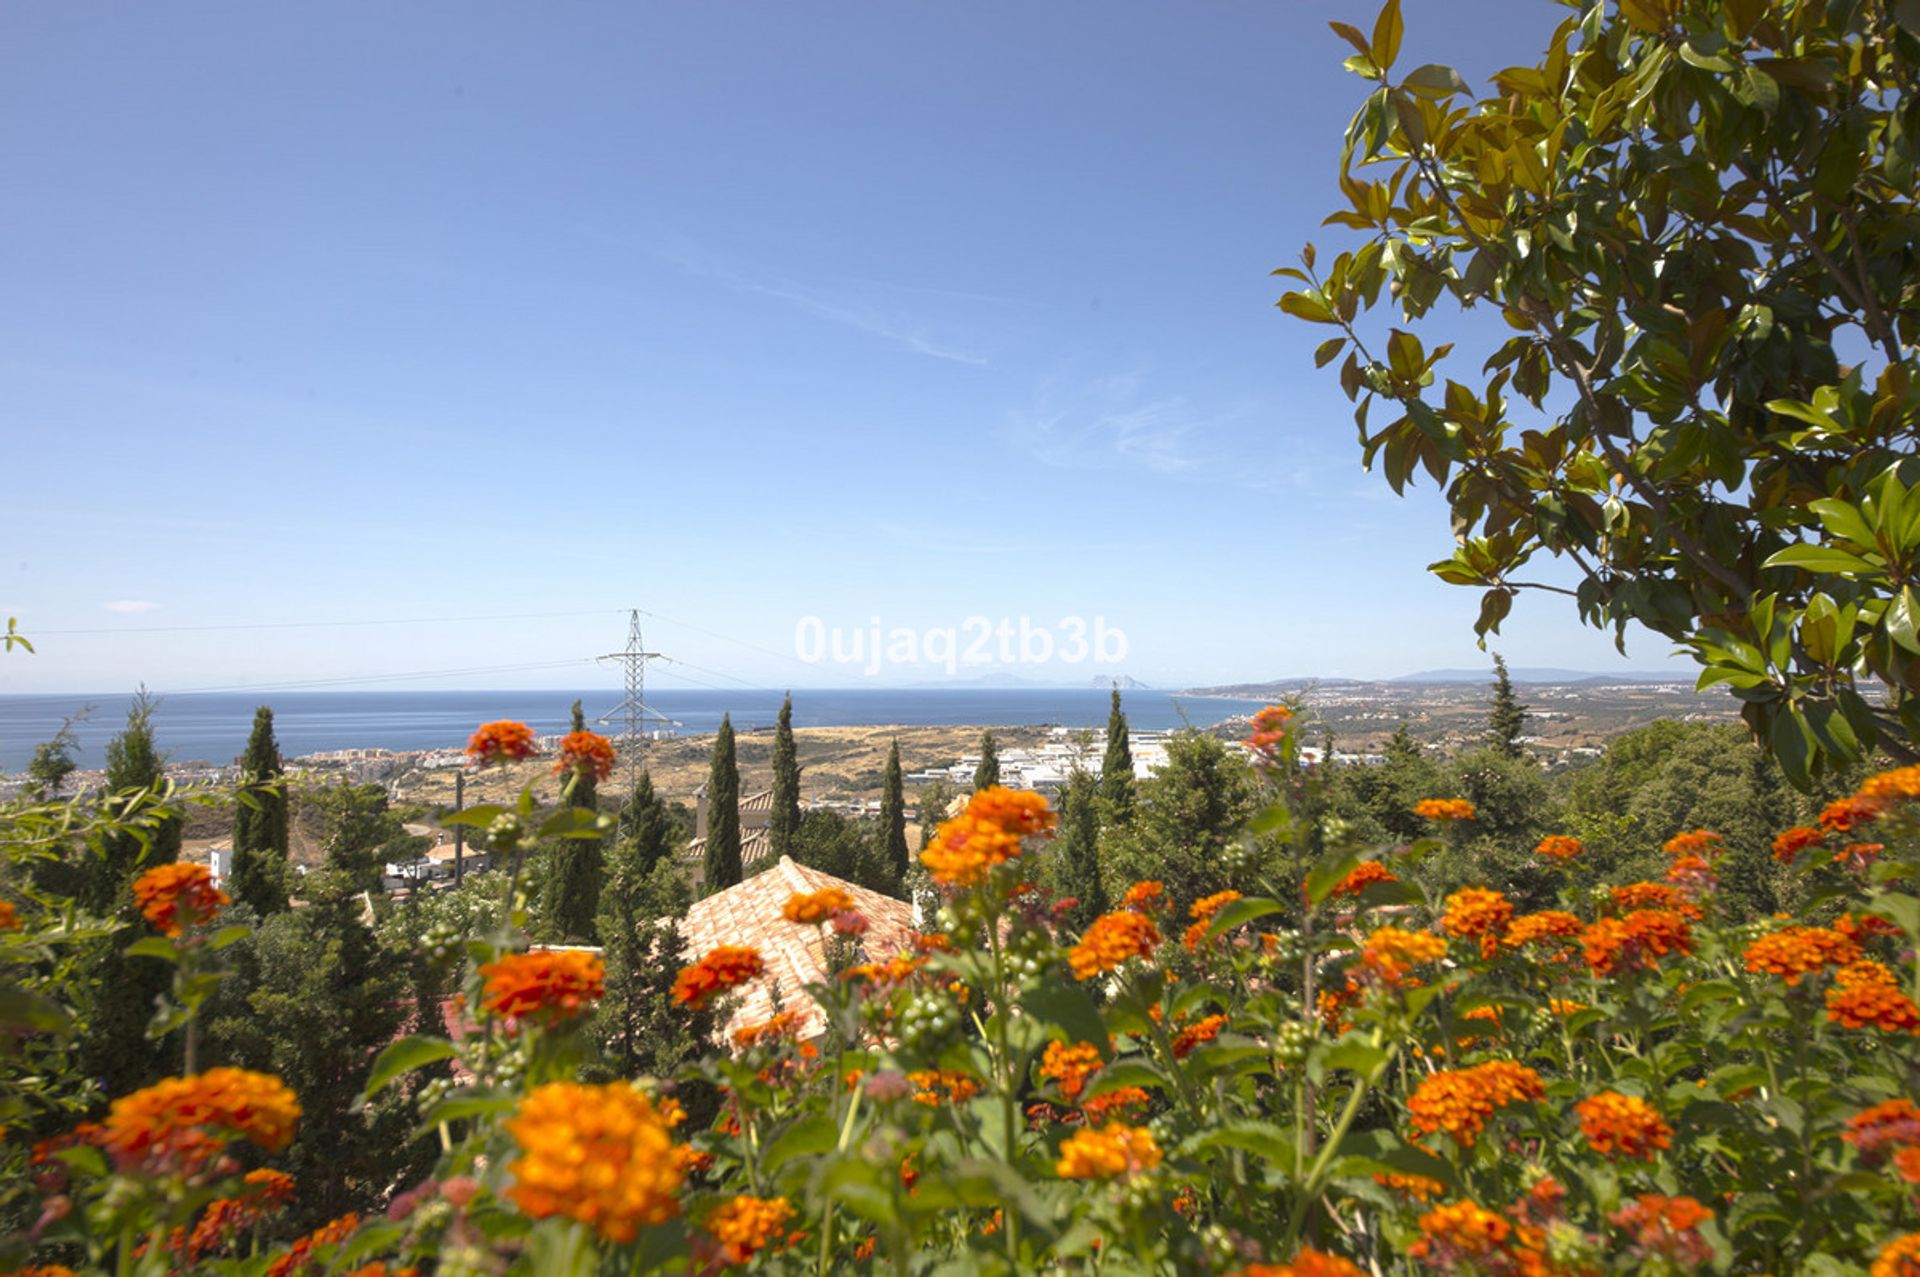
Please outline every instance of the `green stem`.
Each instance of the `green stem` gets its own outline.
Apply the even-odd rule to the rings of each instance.
[[[1370,1076],[1358,1076],[1344,1109],[1317,1156],[1294,1203],[1288,1230],[1288,1254],[1297,1249],[1309,1205],[1316,1197],[1334,1154],[1357,1115],[1371,1087]],[[1375,1032],[1373,1045],[1379,1047],[1379,1033]]]
[[[1016,1133],[1014,1083],[1008,1038],[1009,1009],[997,911],[989,914],[987,926],[994,966],[994,1033],[1001,1106],[1005,1161],[1011,1166],[1016,1162]],[[1018,1213],[1011,1202],[1003,1204],[1007,1256],[1010,1267],[1017,1271],[1019,1267]]]

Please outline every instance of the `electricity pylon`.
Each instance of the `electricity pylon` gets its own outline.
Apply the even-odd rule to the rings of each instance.
[[[625,694],[622,703],[596,719],[599,724],[608,724],[618,717],[624,725],[616,744],[626,757],[629,789],[636,783],[643,729],[650,721],[666,726],[680,726],[677,722],[655,711],[644,702],[645,663],[649,660],[664,659],[660,653],[645,650],[641,637],[639,610],[631,610],[626,649],[600,656],[597,660],[621,662],[624,668]]]

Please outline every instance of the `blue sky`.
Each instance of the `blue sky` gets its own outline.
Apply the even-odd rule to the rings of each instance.
[[[577,686],[575,660],[623,642],[622,607],[646,607],[649,643],[690,663],[657,679],[835,686],[867,676],[794,658],[796,626],[959,628],[967,617],[1104,620],[1129,638],[1120,669],[1161,685],[1300,674],[1373,676],[1482,662],[1469,627],[1478,599],[1422,572],[1449,549],[1443,508],[1429,486],[1404,501],[1360,469],[1348,405],[1309,357],[1320,334],[1275,311],[1276,279],[1332,207],[1340,131],[1364,93],[1326,19],[1371,23],[1372,11],[1322,3],[849,3],[74,6],[13,5],[0,51],[0,143],[14,195],[0,207],[0,400],[10,452],[1,607],[40,639],[38,656],[0,658],[0,691],[226,688],[457,669],[422,686]],[[1546,0],[1408,0],[1405,61],[1451,61],[1475,81],[1542,48],[1562,10]],[[1523,602],[1498,645],[1514,664],[1619,668],[1610,643],[1547,599]],[[438,623],[240,631],[175,627],[398,619]],[[1055,662],[1019,673],[1070,679],[1113,668]],[[1628,663],[1657,668],[1667,647],[1645,636]],[[893,666],[874,681],[918,682],[934,671]]]

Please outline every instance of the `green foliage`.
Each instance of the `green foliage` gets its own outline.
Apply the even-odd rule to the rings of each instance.
[[[707,830],[701,887],[702,895],[709,895],[742,881],[741,834],[739,811],[739,776],[736,758],[735,738],[729,715],[723,715],[723,720],[715,739],[706,796]]]
[[[604,851],[600,839],[575,837],[557,840],[542,850],[548,872],[541,891],[545,898],[546,938],[555,943],[591,943],[595,937],[595,919],[604,871]],[[597,781],[590,773],[569,772],[563,798],[564,805],[580,811],[596,811],[598,802]],[[576,699],[571,708],[571,732],[586,732],[581,702]]]
[[[1413,814],[1414,804],[1423,799],[1446,796],[1443,770],[1412,737],[1404,722],[1398,726],[1383,751],[1384,762],[1376,766],[1342,769],[1339,773],[1344,788],[1389,839],[1410,842],[1430,831],[1425,821]]]
[[[973,791],[979,792],[1000,783],[1000,765],[996,742],[991,729],[983,733],[980,749],[981,753],[973,778]]]
[[[236,900],[245,902],[258,916],[265,917],[287,908],[289,827],[287,796],[280,780],[284,770],[273,730],[273,716],[270,707],[259,706],[241,765],[241,788],[235,800],[231,846],[232,868],[229,894]]]
[[[1496,653],[1493,657],[1495,672],[1492,700],[1489,709],[1487,740],[1490,747],[1510,758],[1519,759],[1527,755],[1521,740],[1529,708],[1519,703],[1503,657]]]
[[[67,777],[78,768],[73,752],[78,746],[76,727],[91,712],[93,707],[89,706],[63,719],[61,727],[52,738],[37,745],[25,771],[34,787],[34,796],[42,799],[57,798]]]
[[[805,814],[796,838],[793,858],[798,862],[836,877],[887,895],[899,897],[904,889],[893,865],[886,857],[880,841],[869,826],[825,808],[814,808]]]
[[[792,702],[790,692],[784,699],[776,724],[772,761],[772,782],[771,810],[768,824],[770,848],[774,857],[790,854],[801,818],[801,771],[797,759],[797,750],[792,728]]]
[[[1075,769],[1061,798],[1059,832],[1048,854],[1049,884],[1060,898],[1073,897],[1078,903],[1066,914],[1067,923],[1080,930],[1110,907],[1103,881],[1100,854],[1101,817],[1105,808],[1103,786],[1088,771]]]
[[[1244,760],[1213,737],[1190,729],[1169,739],[1167,763],[1136,789],[1133,820],[1127,827],[1110,829],[1102,848],[1107,893],[1116,898],[1135,880],[1160,879],[1178,910],[1183,911],[1195,900],[1228,887],[1225,853],[1255,806],[1254,780]]]
[[[910,868],[909,852],[905,830],[905,799],[899,749],[897,739],[891,746],[884,774],[878,830],[880,863],[888,869],[892,877],[892,884],[889,894],[898,895]]]
[[[609,862],[607,887],[602,894],[600,929],[605,938],[606,993],[596,1013],[593,1031],[615,1075],[670,1077],[703,1049],[715,1029],[712,1013],[678,1006],[671,997],[676,972],[691,961],[677,923],[692,900],[684,875],[669,858],[646,867],[637,849],[630,844],[618,849]]]
[[[1105,751],[1100,779],[1100,791],[1106,823],[1124,825],[1131,819],[1135,779],[1133,759],[1130,746],[1128,721],[1122,709],[1119,687],[1115,686],[1111,691],[1110,714],[1106,730]]]
[[[674,813],[655,790],[649,771],[643,768],[636,782],[634,790],[621,814],[618,841],[608,861],[607,873],[609,886],[616,875],[616,862],[626,865],[627,880],[649,875],[658,863],[674,861],[678,847],[684,840],[684,832]]]
[[[356,891],[380,892],[386,863],[415,859],[424,850],[420,839],[408,833],[390,809],[388,795],[380,784],[344,782],[302,790],[298,796],[309,820],[316,822],[328,869],[338,872]]]
[[[1569,592],[1520,575],[1535,554],[1563,559],[1579,577],[1572,598],[1583,620],[1623,635],[1634,622],[1689,648],[1703,667],[1701,685],[1727,684],[1749,725],[1797,786],[1878,746],[1912,761],[1920,681],[1920,497],[1913,345],[1920,332],[1913,184],[1920,139],[1908,94],[1920,73],[1912,5],[1878,2],[1807,4],[1776,0],[1577,0],[1540,61],[1499,72],[1495,92],[1477,101],[1452,69],[1430,65],[1397,74],[1398,39],[1381,42],[1335,24],[1359,52],[1347,65],[1374,86],[1344,138],[1336,221],[1367,238],[1320,269],[1309,246],[1281,308],[1334,331],[1316,353],[1355,403],[1365,459],[1399,492],[1423,469],[1446,492],[1457,549],[1431,569],[1445,581],[1484,591],[1477,632],[1494,633],[1520,591]],[[1495,311],[1513,332],[1484,359],[1451,360],[1452,344],[1427,347],[1415,330],[1442,298]],[[1885,685],[1884,704],[1864,693],[1865,678]],[[1397,30],[1397,0],[1380,20]]]

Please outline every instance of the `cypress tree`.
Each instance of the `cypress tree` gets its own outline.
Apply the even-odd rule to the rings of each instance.
[[[1130,748],[1128,723],[1121,706],[1120,690],[1117,685],[1112,690],[1105,752],[1099,786],[1107,821],[1114,824],[1125,824],[1131,819],[1134,783],[1134,764]]]
[[[1056,847],[1056,886],[1060,895],[1078,901],[1067,917],[1073,929],[1080,930],[1108,909],[1108,899],[1103,883],[1098,849],[1100,809],[1105,805],[1101,785],[1087,772],[1076,768],[1062,797],[1061,832]]]
[[[553,942],[593,942],[605,858],[600,838],[562,838],[548,851],[549,875],[549,901],[545,929]],[[597,781],[590,773],[576,772],[571,775],[564,800],[569,807],[591,812],[597,808]],[[586,732],[581,702],[577,699],[571,706],[571,732]]]
[[[231,896],[251,906],[262,918],[287,908],[288,809],[285,791],[278,782],[284,771],[273,729],[273,715],[269,706],[259,706],[241,767],[242,794],[235,801],[231,847]]]
[[[1521,705],[1515,693],[1504,659],[1496,653],[1493,658],[1496,674],[1489,714],[1487,738],[1490,746],[1509,758],[1526,757],[1526,751],[1520,742],[1524,722],[1528,715],[1528,707]]]
[[[903,884],[910,867],[909,854],[905,830],[905,800],[900,755],[896,738],[891,747],[884,775],[879,827],[880,862],[894,878],[896,891]]]
[[[983,733],[981,745],[981,757],[973,778],[973,790],[977,793],[1000,783],[1000,766],[995,739],[990,729]]]
[[[740,882],[742,877],[741,836],[739,813],[739,780],[734,733],[730,723],[730,715],[725,715],[715,740],[707,790],[707,834],[703,867],[702,894],[709,895]]]
[[[793,854],[794,842],[801,820],[800,797],[800,771],[792,728],[792,702],[790,692],[784,701],[777,720],[772,759],[773,776],[771,801],[772,805],[768,827],[771,852],[774,857]]]
[[[123,930],[88,948],[81,986],[92,993],[78,1052],[81,1070],[101,1080],[106,1095],[121,1096],[152,1082],[169,1070],[171,1044],[149,1041],[145,1034],[159,998],[171,985],[171,966],[154,958],[125,956],[125,946],[147,932],[131,901],[130,880],[145,869],[178,860],[182,828],[177,815],[154,819],[146,805],[153,790],[164,780],[164,758],[156,748],[151,720],[158,703],[142,687],[135,696],[124,730],[107,744],[106,808],[111,817],[139,821],[146,836],[144,840],[131,830],[110,831],[84,853],[79,899],[87,911],[120,922]]]
[[[672,814],[655,789],[648,770],[642,769],[622,816],[620,840],[607,864],[603,893],[613,890],[617,862],[627,863],[626,878],[630,883],[651,873],[658,863],[673,860],[679,831]]]

